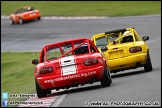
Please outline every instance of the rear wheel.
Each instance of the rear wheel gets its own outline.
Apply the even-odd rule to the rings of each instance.
[[[144,68],[145,72],[148,72],[153,70],[152,67],[152,65],[149,53],[148,51],[147,56],[147,61],[145,65],[144,64]]]
[[[51,94],[51,90],[45,90],[46,94]]]
[[[42,17],[38,17],[37,20],[40,20],[41,18]]]
[[[36,89],[37,95],[39,98],[47,96],[45,95],[49,93],[49,91],[41,89],[41,88],[35,79]]]
[[[101,86],[103,87],[107,87],[111,85],[112,81],[110,74],[110,71],[106,65],[105,66],[105,67],[103,75],[103,79],[101,81]]]

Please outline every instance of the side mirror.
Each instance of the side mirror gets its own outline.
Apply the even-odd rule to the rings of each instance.
[[[108,50],[109,49],[105,46],[102,46],[101,49],[102,52],[104,52]]]
[[[141,39],[144,41],[147,41],[149,38],[149,36],[145,36]]]
[[[32,64],[36,65],[40,62],[39,61],[38,59],[34,59],[33,61],[32,59]]]

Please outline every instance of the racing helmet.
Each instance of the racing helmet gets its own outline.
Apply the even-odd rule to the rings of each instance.
[[[133,40],[132,32],[128,31],[125,31],[123,34],[124,37],[123,38],[121,42],[121,43],[132,42]]]
[[[128,36],[133,34],[129,31],[126,31],[122,34]]]
[[[88,53],[88,43],[86,43],[80,46],[80,47],[75,50],[75,54],[81,54]]]

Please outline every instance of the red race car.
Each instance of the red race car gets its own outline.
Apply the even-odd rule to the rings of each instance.
[[[35,10],[34,7],[30,6],[25,6],[19,9],[13,14],[11,14],[9,18],[10,22],[10,24],[18,23],[22,24],[26,21],[30,21],[35,19],[40,20],[41,18],[41,14],[39,10]]]
[[[51,94],[51,90],[54,89],[58,90],[61,89],[68,89],[71,87],[78,87],[79,85],[90,84],[99,81],[101,82],[101,86],[106,87],[106,86],[110,86],[111,82],[112,82],[111,77],[109,70],[109,67],[107,67],[105,58],[104,57],[98,50],[97,48],[92,41],[87,38],[79,38],[81,39],[77,39],[60,42],[54,44],[50,44],[43,47],[41,51],[39,60],[37,59],[32,60],[32,64],[35,64],[36,66],[34,73],[36,88],[37,95],[40,99],[40,97],[44,97],[48,94]]]

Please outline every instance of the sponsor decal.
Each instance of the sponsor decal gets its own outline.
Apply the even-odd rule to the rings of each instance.
[[[88,77],[89,76],[97,74],[96,73],[96,71],[92,71],[92,72],[83,73],[70,75],[58,77],[55,79],[45,80],[44,83],[47,84],[51,83],[54,87],[55,86],[54,82],[63,81],[71,79],[80,78]]]
[[[83,73],[71,75],[58,77],[59,78],[54,79],[54,81],[62,81],[70,79],[80,78],[81,77],[85,77],[93,75],[97,74],[96,73],[96,71],[92,71],[94,72]]]
[[[55,86],[54,81],[55,80],[45,80],[44,83],[47,83],[45,84],[50,83],[54,86]]]

